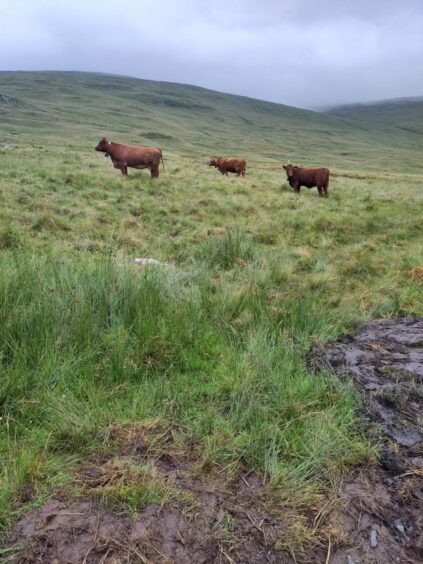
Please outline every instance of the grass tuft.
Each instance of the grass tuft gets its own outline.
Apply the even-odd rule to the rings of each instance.
[[[198,258],[212,268],[220,268],[227,270],[237,265],[243,266],[247,263],[252,262],[257,258],[258,254],[257,250],[250,236],[237,231],[228,230],[221,236],[213,236],[207,239],[198,250]]]
[[[3,227],[0,232],[0,250],[15,250],[22,249],[25,245],[25,240],[23,234],[17,229],[9,225],[10,226]]]

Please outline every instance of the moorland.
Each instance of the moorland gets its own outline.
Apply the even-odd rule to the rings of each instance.
[[[357,324],[371,319],[423,315],[423,282],[412,270],[422,264],[423,172],[421,122],[403,128],[400,110],[393,119],[378,118],[378,106],[339,115],[318,113],[182,85],[84,73],[0,73],[0,454],[0,531],[5,539],[12,523],[59,492],[63,500],[94,499],[98,506],[121,515],[134,515],[153,504],[176,507],[185,515],[193,515],[202,498],[162,476],[154,463],[163,456],[192,461],[184,470],[194,480],[229,483],[242,473],[253,472],[265,484],[260,511],[283,523],[271,545],[296,556],[343,537],[336,520],[337,494],[344,481],[360,466],[376,464],[379,440],[376,427],[370,433],[361,413],[361,399],[352,386],[340,380],[329,370],[315,374],[306,360],[310,348],[352,330]],[[131,171],[125,179],[93,148],[104,134],[113,141],[162,147],[166,168],[155,180],[146,171]],[[308,166],[328,166],[332,173],[328,199],[320,199],[315,189],[292,193],[281,166],[289,161]],[[238,548],[235,522],[229,512],[209,534],[225,554],[235,558]],[[206,162],[213,155],[245,156],[248,164],[246,178],[223,177]],[[121,478],[88,483],[80,474],[88,461],[99,472],[109,462]],[[120,442],[138,432],[154,455],[141,463],[134,450],[122,450]],[[151,257],[164,264],[142,268],[133,263],[135,257]]]

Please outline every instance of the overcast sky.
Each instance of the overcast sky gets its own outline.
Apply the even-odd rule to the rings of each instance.
[[[222,91],[245,95],[302,107],[313,108],[341,103],[356,102],[406,96],[423,96],[423,0],[211,0],[207,2],[200,0],[0,0],[0,70],[76,70],[108,72],[145,78],[194,84]]]

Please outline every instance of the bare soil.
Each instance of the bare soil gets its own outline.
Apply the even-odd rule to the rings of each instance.
[[[360,326],[355,334],[343,336],[339,340],[313,350],[309,358],[314,366],[320,369],[330,367],[341,378],[351,379],[364,398],[365,414],[371,428],[376,425],[381,433],[383,446],[379,458],[379,464],[371,468],[363,468],[344,488],[341,496],[345,503],[341,521],[348,540],[334,552],[331,562],[335,564],[372,563],[423,563],[423,432],[423,318],[402,318],[377,321]]]
[[[199,467],[194,450],[189,456],[186,449],[175,448],[170,432],[162,434],[160,442],[151,441],[151,430],[133,427],[124,429],[117,426],[107,431],[107,439],[118,445],[118,450],[112,448],[113,453],[94,455],[82,465],[78,479],[84,493],[78,501],[70,501],[65,497],[58,496],[51,499],[43,506],[27,514],[14,525],[6,546],[11,549],[7,562],[55,564],[140,562],[147,563],[220,563],[227,562],[288,563],[294,562],[290,555],[276,549],[275,542],[287,534],[281,514],[272,516],[269,506],[269,496],[263,478],[241,466],[212,469],[206,473]],[[149,504],[132,516],[125,514],[125,506],[109,508],[100,502],[99,492],[108,486],[124,482],[129,462],[141,465],[149,464],[155,483],[159,480],[173,492],[183,494],[180,502],[177,495],[163,503]]]

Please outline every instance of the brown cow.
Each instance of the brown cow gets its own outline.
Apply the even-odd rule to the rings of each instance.
[[[241,158],[214,158],[209,161],[209,166],[213,166],[217,168],[222,174],[228,176],[228,172],[235,173],[239,176],[242,175],[244,178],[246,169],[246,163],[245,159]]]
[[[283,167],[287,173],[288,181],[290,185],[295,193],[300,193],[300,187],[305,186],[308,188],[317,187],[318,191],[320,197],[328,197],[329,173],[329,168],[302,168],[291,164],[283,165]]]
[[[127,171],[128,167],[139,169],[149,168],[151,174],[151,178],[159,176],[159,165],[161,160],[164,169],[162,152],[159,148],[153,147],[142,147],[110,142],[104,136],[95,148],[95,151],[104,152],[106,157],[110,157],[112,161],[114,168],[120,169],[123,175],[127,176]]]

